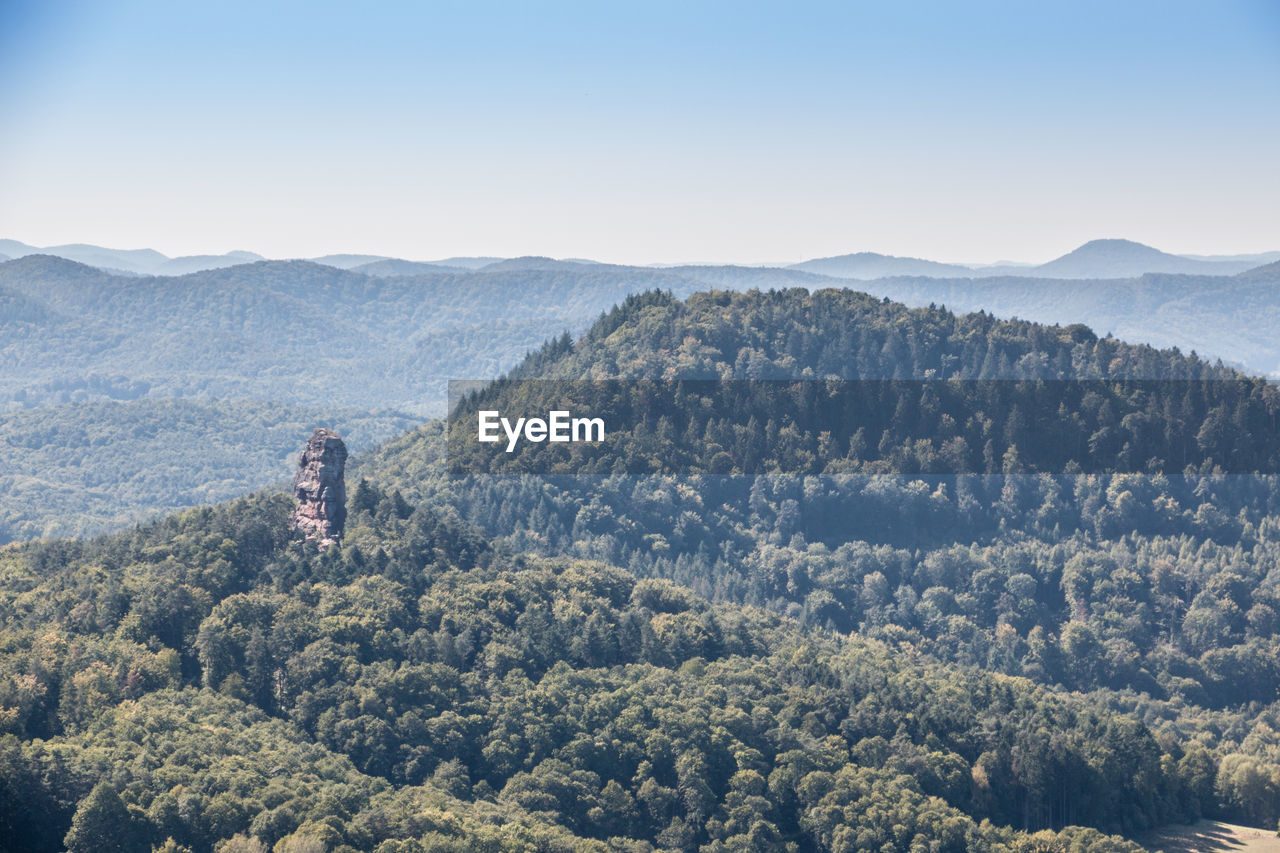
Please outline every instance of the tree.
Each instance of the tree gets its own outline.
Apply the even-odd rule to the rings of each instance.
[[[192,853],[191,848],[177,843],[172,837],[168,837],[162,845],[153,846],[152,853]]]
[[[106,782],[100,782],[80,804],[72,820],[71,827],[64,840],[68,853],[133,853],[135,834],[131,816],[114,788]]]
[[[217,848],[217,853],[268,853],[268,848],[262,841],[255,836],[250,836],[243,834],[238,834],[223,842]]]

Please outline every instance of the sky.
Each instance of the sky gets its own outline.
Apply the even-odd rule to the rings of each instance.
[[[957,262],[1046,261],[1094,238],[1125,237],[1179,253],[1245,253],[1280,249],[1280,7],[1276,0],[1001,2],[778,2],[395,3],[0,0],[0,236],[43,246],[75,241],[188,255],[248,248],[273,258],[356,252],[422,259],[467,255],[579,257],[622,263],[707,262],[777,263],[865,250]]]

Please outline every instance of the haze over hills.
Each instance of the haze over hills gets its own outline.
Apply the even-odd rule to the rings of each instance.
[[[1280,370],[1280,345],[1272,331],[1280,321],[1280,262],[1230,276],[1148,274],[1128,279],[1084,280],[1019,277],[902,277],[853,282],[796,269],[724,266],[632,267],[532,257],[495,262],[476,271],[378,260],[365,272],[302,261],[263,261],[172,277],[116,275],[60,258],[37,254],[0,264],[0,411],[93,401],[140,402],[134,409],[110,410],[131,424],[141,421],[147,406],[185,397],[214,408],[254,399],[310,409],[394,410],[424,416],[442,412],[446,379],[496,377],[545,341],[568,331],[575,336],[629,294],[657,289],[683,297],[698,291],[801,288],[811,291],[849,287],[919,306],[934,304],[1064,325],[1083,322],[1101,334],[1218,357],[1262,375]],[[27,472],[22,500],[12,517],[24,536],[50,530],[93,530],[106,523],[94,490],[77,491],[53,461],[76,450],[78,413],[72,404],[28,421],[50,448],[49,462]],[[148,453],[138,457],[139,471],[120,471],[105,457],[87,457],[85,473],[108,493],[121,494],[121,478],[134,481],[131,500],[139,512],[176,505],[154,470],[163,457]],[[156,417],[157,442],[183,447],[185,420]],[[212,474],[194,487],[226,495],[223,474]],[[57,509],[43,515],[23,514],[38,505]],[[241,489],[266,481],[234,480]]]
[[[588,260],[558,259],[542,256],[523,256],[521,257],[499,260],[479,268],[488,272],[506,271],[564,271],[575,272],[585,267],[593,267],[599,269],[608,268],[619,270],[635,268],[618,265],[605,264]]]
[[[23,405],[62,401],[79,390],[90,396],[203,396],[281,400],[301,404],[389,408],[424,413],[442,410],[444,382],[448,377],[491,376],[515,363],[529,350],[565,330],[581,328],[633,291],[657,288],[685,294],[701,288],[699,282],[663,271],[576,264],[544,269],[519,268],[377,277],[304,261],[267,261],[173,277],[126,278],[51,256],[29,256],[0,264],[0,296],[7,294],[8,344],[0,353],[0,400]]]
[[[974,270],[968,267],[913,258],[889,256],[870,252],[862,252],[853,254],[811,260],[793,265],[789,268],[840,278],[873,279],[897,275],[952,277],[975,274]]]
[[[234,251],[219,255],[201,255],[170,258],[152,249],[120,250],[85,244],[70,244],[47,247],[37,247],[12,240],[0,240],[0,250],[12,259],[37,254],[52,255],[103,269],[146,275],[179,275],[196,271],[236,265],[263,259],[261,255],[245,251]]]
[[[501,260],[496,257],[460,257],[448,258],[436,261],[412,261],[388,256],[359,254],[332,254],[308,259],[313,262],[348,270],[359,270],[380,275],[392,275],[413,274],[442,267],[446,268],[475,270]]]
[[[1111,333],[1123,339],[1148,343],[1160,347],[1175,347],[1224,360],[1261,375],[1280,376],[1280,348],[1272,331],[1280,320],[1280,263],[1274,263],[1229,276],[1146,273],[1138,277],[1121,279],[1044,279],[1022,276],[947,279],[899,277],[858,284],[871,293],[914,305],[941,304],[960,311],[984,310],[1004,317],[1013,316],[1044,322],[1082,322],[1102,334]]]
[[[843,278],[868,280],[896,276],[952,278],[1009,275],[1028,277],[1068,279],[1096,279],[1129,278],[1148,273],[1168,273],[1214,275],[1231,275],[1274,260],[1280,253],[1265,253],[1254,255],[1188,257],[1169,254],[1130,240],[1101,239],[1091,241],[1056,259],[1040,265],[1006,264],[976,265],[942,264],[926,260],[888,256],[867,252],[813,260],[794,265],[790,268]]]
[[[415,275],[371,275],[303,261],[265,261],[171,277],[127,278],[50,256],[28,256],[0,264],[0,322],[6,323],[7,344],[0,352],[0,404],[25,406],[89,397],[128,400],[140,395],[273,399],[305,405],[351,405],[426,413],[439,411],[445,378],[493,376],[514,364],[528,350],[563,331],[578,332],[628,294],[656,288],[682,296],[708,288],[848,287],[849,281],[794,269],[721,266],[688,266],[659,269],[526,258],[498,262],[475,271],[414,267]],[[1043,279],[1025,275],[975,278],[892,277],[857,283],[856,289],[917,305],[937,304],[1053,323],[1085,322],[1097,331],[1163,347],[1176,346],[1226,360],[1264,376],[1280,369],[1280,344],[1272,332],[1280,318],[1280,266],[1272,264],[1235,276],[1149,274],[1114,280]]]
[[[1280,259],[1261,266],[1252,268],[1236,275],[1235,279],[1242,282],[1257,282],[1262,283],[1274,280],[1276,276],[1280,276]]]
[[[346,434],[353,452],[390,438],[421,422],[402,413],[291,405],[280,401],[143,399],[120,401],[83,401],[0,413],[0,544],[33,538],[86,537],[126,527],[162,513],[234,498],[287,476],[298,449],[298,436],[308,434],[316,425],[326,425]]]
[[[1196,260],[1211,261],[1234,261],[1247,262],[1253,264],[1265,264],[1280,260],[1280,250],[1260,253],[1232,255],[1206,255],[1184,254],[1180,257]]]
[[[752,266],[775,266],[846,279],[869,280],[902,275],[951,278],[1014,275],[1055,278],[1128,278],[1150,272],[1216,275],[1228,275],[1280,259],[1280,251],[1231,255],[1174,255],[1129,240],[1095,239],[1060,257],[1043,264],[1000,262],[984,264],[960,264],[866,252],[807,260],[800,263]],[[149,275],[177,275],[265,259],[262,255],[244,251],[170,258],[152,249],[118,250],[85,244],[72,244],[42,248],[11,240],[0,240],[0,260],[35,254],[50,254],[110,271]],[[370,254],[330,254],[308,259],[329,266],[383,276],[417,274],[441,267],[475,270],[511,261],[525,268],[535,261],[550,262],[557,259],[527,257],[463,256],[424,261]],[[722,266],[726,264],[651,263],[647,267],[663,269],[675,267]],[[559,263],[598,264],[596,260],[564,257]]]
[[[363,265],[385,261],[393,259],[388,256],[361,254],[330,254],[310,259],[313,262],[342,269],[351,269]]]
[[[459,256],[455,257],[444,258],[436,262],[441,265],[457,267],[474,270],[481,269],[489,265],[503,260],[503,258],[491,256]]]
[[[438,263],[418,262],[389,258],[346,268],[359,273],[378,276],[403,276],[435,273],[444,271],[453,272],[465,271],[466,267],[449,265]]]
[[[1224,275],[1238,273],[1258,265],[1255,260],[1195,260],[1172,255],[1142,244],[1126,240],[1108,239],[1092,241],[1059,258],[1034,268],[1033,274],[1040,277],[1061,278],[1126,278],[1149,273],[1160,273]]]
[[[263,260],[263,256],[248,251],[232,251],[221,255],[207,255],[185,256],[169,259],[150,271],[150,274],[162,276],[178,276],[209,269],[223,268]]]

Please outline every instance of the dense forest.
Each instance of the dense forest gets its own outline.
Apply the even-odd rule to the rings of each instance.
[[[1236,275],[1149,273],[1120,280],[1078,280],[1068,284],[1025,278],[1015,272],[997,277],[966,279],[949,276],[927,278],[916,275],[881,279],[864,287],[870,292],[912,305],[943,304],[961,311],[985,310],[1001,316],[1013,316],[1045,322],[1083,322],[1098,330],[1110,331],[1118,337],[1164,347],[1178,346],[1230,361],[1260,375],[1280,375],[1280,347],[1268,329],[1280,320],[1274,286],[1280,278],[1280,263],[1274,262]]]
[[[593,839],[615,849],[914,849],[1124,849],[1102,832],[1136,829],[1216,807],[1212,753],[1161,744],[1138,719],[1083,697],[1051,693],[1027,681],[940,666],[875,640],[812,631],[760,609],[711,604],[685,588],[597,563],[507,556],[462,522],[365,485],[356,493],[347,543],[326,553],[286,539],[284,497],[269,495],[199,510],[95,543],[40,543],[9,550],[3,557],[4,668],[1,811],[17,850],[97,849],[104,827],[135,845],[173,843],[193,849],[254,849],[252,840],[279,849],[592,849]],[[1045,832],[1068,823],[1098,826]]]
[[[324,552],[288,534],[289,498],[273,490],[96,539],[12,544],[0,553],[0,830],[12,850],[322,851],[537,850],[1140,851],[1121,836],[1206,815],[1273,827],[1280,818],[1279,498],[1274,477],[1220,473],[1233,411],[1220,430],[1203,432],[1204,470],[919,475],[860,471],[803,474],[611,473],[606,476],[449,476],[440,420],[352,461],[345,539]],[[638,295],[604,316],[579,339],[557,338],[527,359],[511,378],[943,379],[1056,378],[1241,382],[1238,374],[1194,358],[1064,328],[907,307],[847,292]],[[623,447],[626,457],[666,453],[662,429],[652,441]],[[936,421],[918,419],[916,441],[934,442]]]
[[[1047,379],[1073,375],[1108,381],[1147,376],[1145,404],[1158,401],[1161,388],[1174,389],[1140,429],[1127,417],[1074,435],[1046,427],[1018,435],[1019,413],[987,419],[996,451],[987,455],[1005,475],[931,476],[853,472],[807,477],[808,471],[848,471],[848,451],[838,442],[822,443],[768,396],[762,411],[777,411],[780,421],[738,431],[696,417],[706,401],[691,394],[672,424],[692,422],[711,447],[686,473],[629,474],[636,456],[667,462],[694,445],[676,429],[642,421],[612,445],[624,464],[609,476],[415,478],[511,548],[600,559],[687,585],[714,599],[769,606],[816,626],[900,639],[943,658],[1078,689],[1129,689],[1215,708],[1274,701],[1280,693],[1280,575],[1272,571],[1280,552],[1280,484],[1273,475],[1224,474],[1216,463],[1149,473],[1128,470],[1067,474],[1074,459],[1039,473],[1029,464],[1039,453],[1077,446],[1087,453],[1105,439],[1112,460],[1146,460],[1188,422],[1191,407],[1179,410],[1188,385],[1218,385],[1232,374],[1193,358],[1096,337],[1081,327],[1059,328],[883,303],[849,292],[697,295],[684,303],[656,293],[634,298],[597,324],[580,342],[554,341],[512,376],[582,377],[604,368],[639,376],[739,378],[747,370],[822,378],[832,365],[848,365],[863,375],[942,373],[944,377],[1016,376],[1030,363]],[[952,438],[937,429],[944,419],[898,409],[880,441],[883,454],[941,455]],[[712,456],[724,452],[734,464],[757,443],[783,446],[789,439],[810,464],[756,476],[713,476]],[[1200,408],[1196,447],[1221,451],[1243,439],[1271,442],[1275,431],[1238,418],[1245,411]],[[409,457],[438,457],[439,432],[427,429],[384,448],[370,470],[394,475]],[[502,407],[504,391],[524,392],[528,384],[497,384],[480,401]],[[1237,379],[1264,407],[1271,407],[1269,386]],[[1082,411],[1072,408],[1058,426],[1074,430]],[[898,403],[913,403],[919,386],[909,385]],[[983,389],[987,383],[962,381],[953,387]]]

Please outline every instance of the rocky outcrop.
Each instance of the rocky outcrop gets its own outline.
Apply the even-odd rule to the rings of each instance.
[[[327,429],[317,428],[299,457],[298,469],[293,481],[296,506],[291,519],[291,528],[304,534],[306,539],[317,541],[323,549],[341,539],[346,517],[346,504],[344,469],[348,453],[344,443],[338,434]]]

